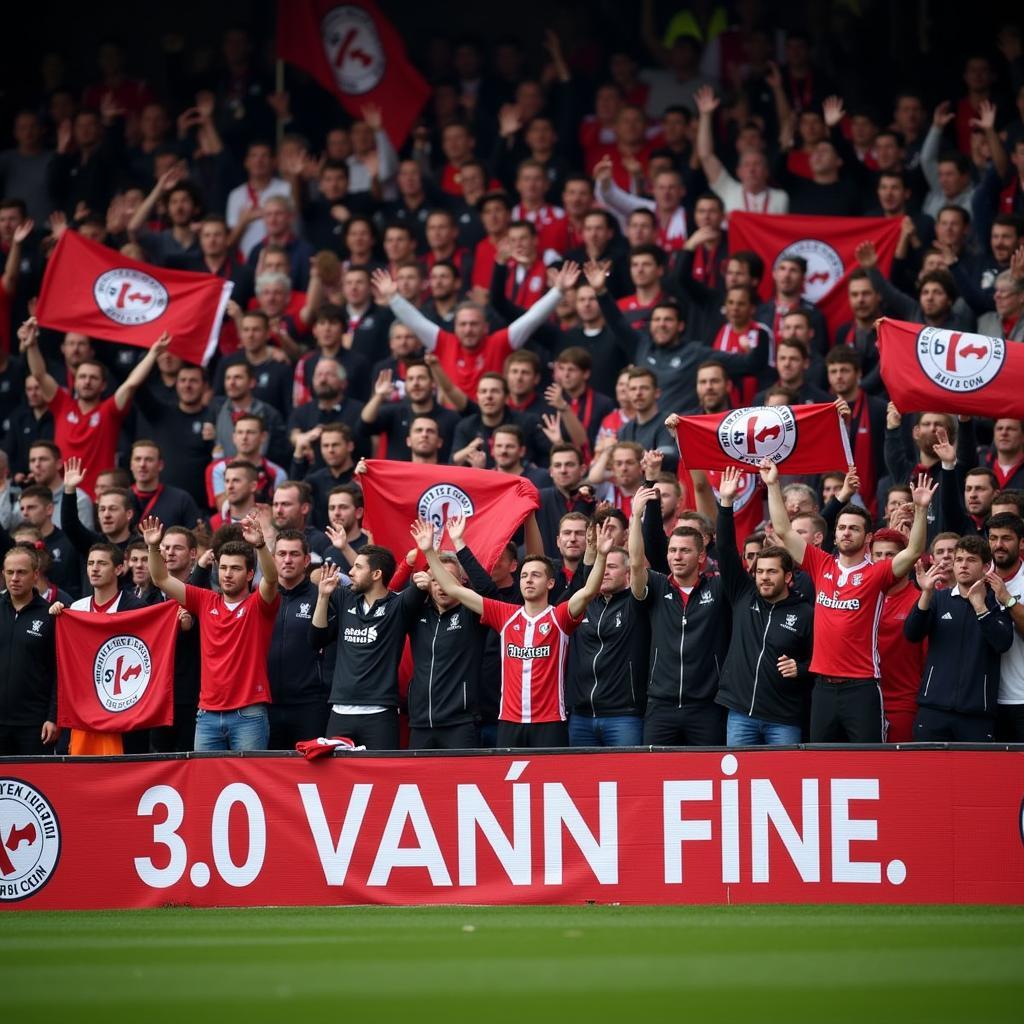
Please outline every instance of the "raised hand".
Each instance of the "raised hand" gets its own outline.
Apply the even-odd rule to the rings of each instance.
[[[601,524],[596,537],[596,547],[597,553],[606,556],[612,549],[615,545],[616,537],[615,521],[606,518]]]
[[[956,463],[956,448],[954,444],[950,442],[946,428],[936,428],[936,441],[933,446],[934,453],[942,463]]]
[[[681,418],[679,414],[673,413],[666,417],[665,424],[667,430],[674,435],[676,432]]]
[[[86,475],[85,468],[80,457],[70,456],[64,461],[64,485],[66,489],[73,490],[80,486]]]
[[[19,351],[24,352],[38,343],[39,331],[38,323],[35,317],[30,317],[22,323],[17,332],[17,336],[19,340]]]
[[[698,89],[694,95],[694,100],[699,114],[711,116],[720,104],[719,98],[715,96],[714,89],[709,85],[705,85]]]
[[[768,72],[763,76],[766,83],[772,91],[781,89],[783,85],[783,78],[778,64],[773,61],[768,61]]]
[[[994,568],[990,568],[985,572],[984,580],[992,590],[997,600],[1001,605],[1004,605],[1010,600],[1011,596],[1002,578]]]
[[[729,465],[723,470],[718,487],[719,498],[723,505],[727,503],[731,505],[739,489],[740,484],[745,474],[739,468]]]
[[[595,291],[600,292],[606,287],[611,265],[611,261],[602,261],[588,260],[584,266],[583,271],[587,282]]]
[[[383,268],[379,268],[373,272],[372,279],[373,290],[383,303],[389,302],[397,293],[397,285],[390,272]]]
[[[139,530],[143,540],[149,546],[155,546],[159,544],[163,535],[163,525],[159,518],[153,516],[149,516],[142,520],[139,525]]]
[[[575,287],[581,273],[581,269],[578,263],[570,260],[565,260],[556,274],[554,287],[558,288],[563,293]]]
[[[937,587],[946,583],[946,575],[943,569],[936,563],[929,567],[923,574],[919,570],[917,573],[917,580],[923,592],[933,592]],[[919,561],[918,565],[923,564]]]
[[[654,501],[660,502],[660,494],[656,488],[652,487],[641,487],[634,494],[632,500],[632,515],[635,519],[640,516],[643,510],[649,502]]]
[[[877,250],[872,242],[868,241],[863,241],[856,246],[855,253],[855,257],[862,268],[866,269],[870,269],[877,266],[878,262]]]
[[[344,531],[335,527],[328,523],[324,528],[324,532],[330,541],[332,545],[340,550],[347,544],[347,537]]]
[[[929,507],[938,488],[938,483],[932,481],[930,477],[926,474],[921,474],[918,477],[912,493],[913,501],[916,506],[925,509]]]
[[[561,424],[561,413],[556,411],[554,414],[542,414],[541,419],[541,429],[547,439],[553,444],[561,443],[562,439]]]
[[[851,419],[852,412],[848,404],[844,399],[840,397],[835,400],[833,404],[842,419],[847,422]]]
[[[641,467],[644,471],[647,479],[653,479],[661,472],[664,458],[664,453],[656,449],[645,451],[641,458]]]
[[[937,105],[933,113],[933,125],[938,128],[942,129],[956,118],[956,114],[950,101],[944,101]]]
[[[333,594],[340,584],[341,574],[340,568],[333,563],[324,563],[320,578],[318,582],[318,594],[322,596],[329,596]]]
[[[13,234],[13,241],[21,245],[33,232],[35,225],[33,219],[25,219],[15,230]]]
[[[979,105],[978,112],[978,116],[970,119],[970,126],[978,128],[985,132],[994,131],[997,109],[996,105],[987,100],[982,100]]]
[[[778,466],[769,459],[765,458],[758,464],[758,468],[762,481],[767,485],[778,484],[779,474]]]
[[[843,484],[838,495],[839,499],[845,503],[851,499],[861,489],[861,482],[856,465],[851,463],[848,468]]]
[[[422,519],[417,519],[410,525],[410,532],[417,547],[421,551],[425,553],[432,549],[434,545],[434,528],[433,524]]]
[[[466,526],[466,518],[464,514],[460,513],[449,518],[446,523],[446,529],[449,537],[453,543],[458,543],[463,539]]]
[[[1009,269],[1013,278],[1018,281],[1024,280],[1024,245],[1020,245],[1011,256]]]
[[[365,123],[375,132],[381,131],[383,125],[383,117],[381,108],[375,104],[364,104],[361,108],[361,116]]]
[[[158,356],[168,349],[173,340],[172,336],[165,330],[158,338],[152,347],[152,349]]]
[[[561,411],[565,410],[568,404],[561,385],[553,383],[546,388],[544,393],[545,401],[556,410]]]
[[[897,429],[901,426],[902,420],[902,415],[900,411],[897,407],[894,402],[890,401],[887,406],[886,419],[886,423],[887,429]]]
[[[265,545],[264,533],[257,512],[251,511],[241,520],[240,525],[243,538],[245,541],[254,547],[259,548]]]
[[[522,127],[522,118],[516,104],[507,103],[500,108],[498,117],[499,123],[499,133],[502,138],[507,138],[516,134]]]
[[[845,111],[842,98],[836,95],[833,95],[826,98],[823,102],[823,116],[826,126],[831,128],[839,124],[845,115]]]
[[[389,369],[385,369],[380,372],[374,385],[374,394],[384,399],[389,398],[393,391],[393,371]]]
[[[596,183],[607,183],[612,179],[613,173],[613,163],[611,157],[607,155],[600,159],[593,169],[593,177]]]
[[[989,585],[984,577],[974,583],[969,589],[966,596],[977,613],[982,614],[986,609],[986,598]]]

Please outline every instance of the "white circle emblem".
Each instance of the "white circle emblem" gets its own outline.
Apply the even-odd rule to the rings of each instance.
[[[45,796],[33,786],[19,779],[7,777],[0,779],[0,902],[15,902],[28,898],[44,886],[51,878],[59,858],[61,847],[60,827],[55,811]]]
[[[438,484],[425,491],[417,501],[418,516],[435,527],[435,544],[440,544],[442,534],[446,523],[449,518],[460,514],[468,518],[474,514],[473,503],[469,496],[459,487],[449,484]]]
[[[340,91],[348,94],[361,95],[372,91],[383,79],[386,67],[386,56],[373,18],[364,8],[348,5],[332,8],[321,21],[321,35],[326,57]]]
[[[924,327],[918,335],[916,343],[917,358],[924,373],[938,386],[955,393],[967,393],[976,391],[991,383],[1003,368],[1006,355],[1005,340],[972,333],[953,332],[935,327]]]
[[[151,657],[147,645],[136,636],[123,634],[112,637],[101,646],[95,657],[93,670],[94,684],[99,701],[106,710],[113,713],[123,712],[136,705],[146,692],[151,678]]]
[[[776,464],[783,462],[794,450],[797,439],[796,421],[792,409],[787,406],[740,408],[727,415],[720,424],[718,430],[719,444],[727,456],[735,461],[754,466],[766,457]]]
[[[146,273],[132,268],[121,267],[108,271],[99,276],[94,285],[94,299],[100,311],[111,320],[123,326],[137,326],[155,321],[166,311],[169,301],[167,290],[157,279]]]
[[[844,264],[836,249],[827,243],[816,239],[800,239],[786,247],[776,259],[775,265],[785,258],[795,256],[801,257],[807,262],[807,269],[804,281],[803,298],[815,304],[830,292],[844,275]]]

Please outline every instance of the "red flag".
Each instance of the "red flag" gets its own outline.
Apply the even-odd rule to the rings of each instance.
[[[689,469],[719,470],[730,464],[744,470],[757,465],[766,457],[778,465],[780,473],[790,475],[812,474],[836,470],[845,471],[853,459],[846,430],[834,404],[826,404],[741,408],[726,413],[681,417],[677,427],[677,439],[684,462]]]
[[[430,94],[430,87],[407,58],[403,40],[371,0],[354,0],[341,4],[328,0],[279,0],[277,20],[277,56],[304,70],[337,99],[353,117],[361,117],[365,104],[381,108],[384,128],[396,149],[402,145]]]
[[[764,260],[766,271],[760,286],[760,295],[767,301],[773,294],[772,270],[782,254],[802,256],[808,264],[803,297],[817,306],[825,318],[831,335],[844,323],[851,319],[847,296],[847,284],[850,272],[858,266],[854,253],[862,241],[872,241],[877,251],[880,271],[888,276],[899,238],[901,218],[868,217],[864,218],[820,216],[759,214],[737,211],[729,216],[729,251],[752,250]]]
[[[892,401],[902,413],[931,411],[960,415],[998,416],[1024,418],[1024,346],[1006,343],[1004,339],[882,318],[878,332],[881,374]]]
[[[63,234],[47,265],[36,312],[40,326],[60,331],[72,331],[118,343],[149,349],[164,330],[173,336],[170,352],[195,365],[205,365],[216,349],[221,323],[234,285],[210,274],[170,270],[128,258],[69,229]]]
[[[373,533],[374,541],[400,553],[411,548],[410,525],[417,517],[433,523],[441,546],[451,547],[443,528],[448,518],[461,513],[467,517],[465,540],[479,562],[489,570],[497,560],[506,544],[531,512],[539,508],[539,496],[536,487],[524,478],[487,470],[439,465],[425,465],[383,460],[367,460],[367,473],[359,477],[365,500],[365,526]]]
[[[92,731],[124,733],[131,730],[173,724],[173,675],[178,616],[178,603],[169,600],[154,606],[112,614],[64,610],[57,623],[56,642],[58,688],[58,726]]]

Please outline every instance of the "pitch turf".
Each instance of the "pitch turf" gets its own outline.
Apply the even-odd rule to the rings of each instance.
[[[85,913],[13,913],[0,916],[0,994],[5,1022],[110,1021],[195,1023],[201,1021],[283,1022],[309,1011],[343,1021],[409,1021],[537,1024],[548,1021],[699,1022],[856,1022],[860,1024],[963,1021],[979,1024],[1024,1020],[1024,908],[735,907],[731,908],[594,908],[500,908],[191,910]]]

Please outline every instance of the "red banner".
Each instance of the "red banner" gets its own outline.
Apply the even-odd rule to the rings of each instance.
[[[902,413],[933,411],[961,415],[998,416],[1024,418],[1024,347],[997,338],[882,318],[878,332],[881,374],[892,401]]]
[[[767,301],[773,294],[772,269],[783,255],[801,256],[808,262],[803,297],[817,306],[825,318],[832,337],[841,324],[852,319],[846,294],[849,273],[858,266],[854,253],[862,241],[872,241],[877,251],[880,271],[885,275],[889,274],[899,237],[901,218],[865,217],[845,217],[759,214],[739,211],[729,215],[729,251],[753,250],[764,260],[766,271],[760,286],[761,297]]]
[[[0,763],[0,908],[81,909],[181,905],[492,904],[959,903],[1024,904],[1022,821],[1024,751],[810,750],[376,757],[348,754],[310,763],[297,756],[59,763],[45,758]]]
[[[466,516],[465,541],[479,562],[489,570],[528,515],[539,507],[539,496],[536,487],[524,478],[487,470],[441,465],[427,465],[381,460],[367,460],[367,472],[357,478],[364,492],[365,506],[364,526],[372,532],[375,542],[398,552],[408,551],[413,545],[409,531],[411,523],[419,517],[434,524],[437,545],[451,547],[444,528],[447,519],[461,513]]]
[[[354,118],[363,117],[363,106],[378,106],[381,110],[385,130],[396,149],[402,145],[430,94],[430,87],[407,58],[403,40],[371,0],[353,0],[340,4],[330,0],[279,0],[277,19],[277,56],[302,69],[333,95]]]
[[[819,473],[834,470],[845,471],[853,459],[845,427],[834,405],[827,403],[792,407],[786,406],[741,408],[724,413],[681,417],[677,427],[677,440],[686,469],[719,470],[730,464],[744,470],[759,464],[763,458],[768,458],[779,466],[780,473],[794,475]]]
[[[216,349],[222,320],[234,285],[213,275],[171,270],[131,259],[69,230],[64,232],[47,265],[36,310],[40,326],[63,332],[71,331],[118,343],[149,349],[165,330],[173,339],[169,350],[190,364],[205,365]]]
[[[97,732],[121,733],[136,729],[167,725],[173,723],[173,687],[174,657],[178,618],[178,603],[169,601],[146,608],[122,612],[113,615],[65,610],[57,620],[56,637],[58,688],[58,726]]]

